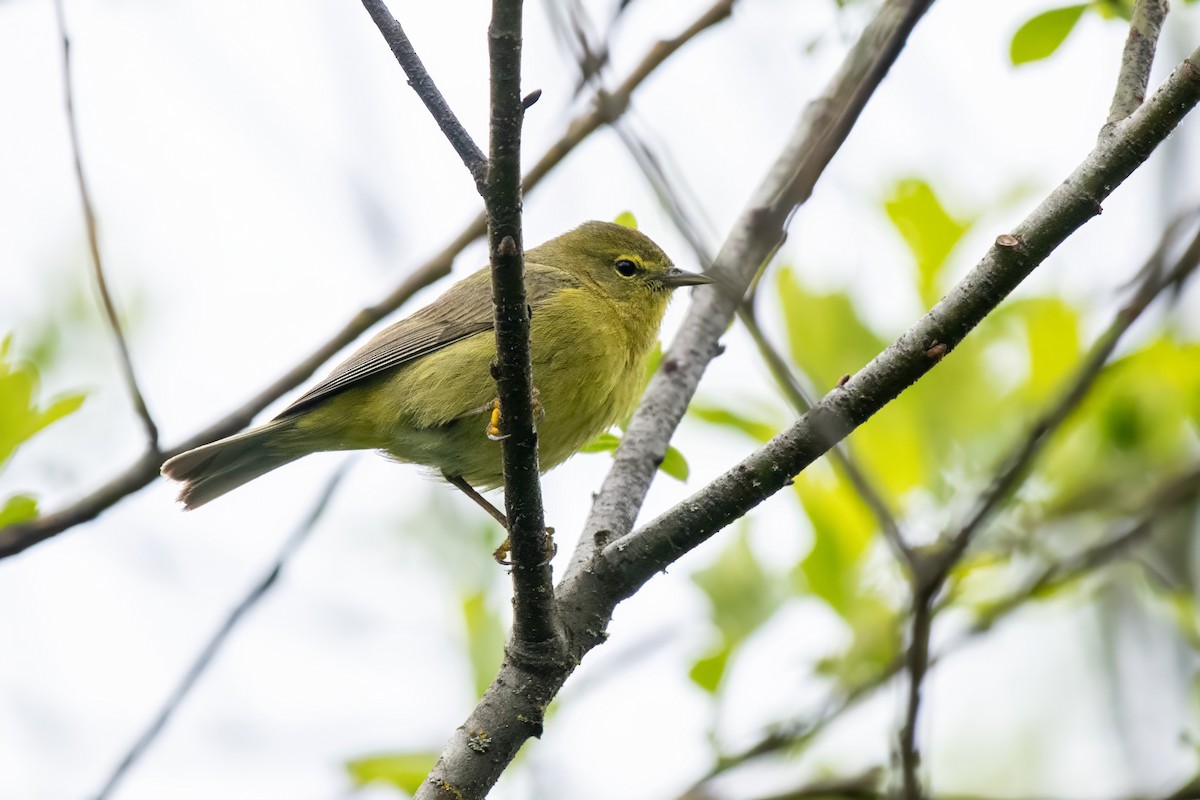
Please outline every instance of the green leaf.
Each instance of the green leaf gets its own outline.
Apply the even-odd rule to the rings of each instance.
[[[69,394],[55,399],[46,408],[38,408],[36,400],[38,377],[37,369],[29,362],[9,360],[11,337],[5,337],[0,344],[0,465],[4,464],[13,454],[19,446],[52,423],[76,411],[84,400],[83,394]]]
[[[1022,25],[1013,36],[1010,47],[1010,61],[1015,66],[1047,58],[1059,48],[1074,28],[1087,8],[1088,4],[1078,4],[1050,10],[1037,15]]]
[[[711,694],[715,694],[726,671],[730,657],[733,649],[726,645],[714,653],[697,660],[689,671],[689,677],[698,687]]]
[[[1077,311],[1058,298],[1038,298],[1016,302],[1010,310],[1017,313],[1026,330],[1030,373],[1023,392],[1031,403],[1041,405],[1057,397],[1070,377],[1075,374],[1082,356],[1079,332],[1079,315]]]
[[[38,514],[38,508],[36,499],[29,495],[18,494],[8,498],[0,509],[0,529],[10,525],[28,521],[36,518]]]
[[[601,434],[583,447],[580,452],[585,453],[608,452],[612,452],[616,450],[620,443],[620,437],[612,433],[606,432]]]
[[[902,647],[904,619],[878,596],[863,592],[846,621],[851,629],[852,637],[850,645],[844,652],[823,660],[817,667],[818,672],[834,678],[845,691],[871,683],[890,668]]]
[[[505,633],[500,617],[489,607],[487,595],[482,591],[464,597],[462,608],[466,632],[466,644],[470,661],[475,692],[477,697],[482,697],[497,673],[503,656]]]
[[[777,609],[782,596],[782,588],[775,577],[765,572],[749,547],[749,523],[743,520],[736,535],[713,564],[691,576],[693,583],[703,591],[710,603],[713,623],[721,634],[721,641],[717,650],[701,659],[693,666],[691,677],[699,686],[714,692],[735,649],[766,621]]]
[[[686,483],[689,473],[689,467],[684,455],[673,446],[669,446],[663,460],[658,467],[661,472]],[[586,453],[615,452],[619,445],[621,440],[617,435],[610,433],[602,433],[582,448],[579,452]]]
[[[788,332],[790,357],[821,389],[828,389],[836,386],[841,376],[858,370],[884,348],[886,343],[866,326],[857,313],[849,297],[843,293],[820,294],[808,290],[790,268],[779,269],[777,280],[778,293]]]
[[[869,510],[848,482],[827,469],[823,470],[810,468],[795,478],[794,488],[813,527],[814,539],[812,549],[798,566],[798,577],[802,577],[809,591],[827,602],[832,609],[846,620],[850,620],[860,593],[860,566],[876,531],[875,521]]]
[[[436,762],[438,754],[429,752],[414,752],[376,755],[353,760],[346,764],[346,769],[357,786],[361,786],[375,781],[392,785],[411,795],[415,793]]]
[[[926,308],[933,306],[940,297],[939,276],[951,252],[973,223],[974,219],[958,220],[947,211],[929,184],[923,180],[914,178],[899,181],[893,187],[884,205],[890,220],[906,242],[917,264],[918,270],[918,293]]]
[[[614,223],[632,229],[638,229],[637,221],[634,215],[630,211],[620,213],[614,220]]]
[[[781,425],[751,418],[744,414],[734,410],[700,403],[693,403],[688,410],[689,414],[705,422],[715,425],[728,428],[744,434],[759,443],[765,443],[781,430]]]
[[[658,467],[660,471],[682,482],[686,482],[689,476],[689,466],[685,458],[682,453],[672,446],[668,446],[667,452]]]

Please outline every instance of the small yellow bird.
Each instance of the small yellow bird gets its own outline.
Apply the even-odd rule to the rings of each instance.
[[[471,487],[490,489],[503,484],[495,384],[491,373],[495,349],[490,273],[485,267],[456,284],[431,304],[379,333],[337,367],[329,376],[264,425],[175,456],[162,465],[162,474],[184,483],[178,499],[191,510],[287,463],[317,451],[376,449],[397,460],[432,467],[482,505],[488,505]],[[542,472],[557,466],[631,411],[642,387],[646,360],[655,342],[672,289],[713,282],[711,278],[676,268],[659,246],[635,229],[593,220],[524,253],[526,293],[532,315],[530,345],[538,414],[539,465]]]

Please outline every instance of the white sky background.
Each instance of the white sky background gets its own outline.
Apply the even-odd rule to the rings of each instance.
[[[474,188],[358,2],[66,0],[75,58],[78,117],[111,287],[128,316],[135,366],[165,442],[171,444],[240,404],[445,244],[478,209]],[[360,457],[327,515],[268,599],[245,622],[117,798],[334,798],[351,794],[342,762],[374,751],[437,749],[472,705],[448,554],[460,553],[413,520],[430,492],[471,519],[465,500],[409,468]],[[159,481],[102,516],[0,566],[0,798],[81,798],[96,790],[216,626],[263,570],[342,457],[320,455],[283,469],[194,514],[180,514],[171,487]],[[953,210],[987,213],[954,258],[961,272],[1083,158],[1107,112],[1125,27],[1087,16],[1058,56],[1016,71],[1008,67],[1007,44],[1017,25],[1054,2],[942,0],[927,17],[795,224],[780,262],[798,264],[821,287],[853,286],[881,332],[896,333],[920,312],[904,249],[877,202],[895,178],[927,177]],[[94,309],[62,104],[59,45],[50,0],[0,0],[0,334],[13,331],[18,352],[49,323],[61,328],[63,357],[44,377],[45,394],[86,387],[85,408],[35,439],[0,476],[0,495],[33,490],[49,511],[84,494],[139,455],[142,440],[98,314],[71,323],[67,297]],[[1110,735],[1103,687],[1090,681],[1095,634],[1085,610],[1067,607],[1007,626],[934,673],[922,730],[936,789],[1092,797],[1165,789],[1194,766],[1176,737],[1183,709],[1159,709],[1145,756],[1131,757]],[[708,700],[685,679],[686,668],[709,641],[704,602],[684,575],[713,558],[710,544],[619,609],[610,639],[568,683],[562,710],[494,797],[671,798],[707,767]],[[723,234],[866,18],[860,7],[836,17],[831,0],[742,0],[733,17],[674,57],[634,98],[638,122],[656,133],[700,197],[715,236]],[[1165,180],[1153,164],[1133,177],[1030,281],[1112,308],[1112,294],[1154,242],[1166,207],[1200,197],[1200,124],[1190,119],[1168,145],[1186,150],[1182,168]],[[692,258],[614,135],[602,130],[525,200],[527,245],[591,219],[627,211],[685,267]],[[787,611],[737,665],[743,688],[723,714],[734,741],[747,741],[779,710],[819,699],[810,664],[845,635],[827,610],[807,606]],[[486,3],[392,3],[446,98],[482,146],[486,139]],[[527,2],[524,87],[545,90],[525,124],[527,164],[559,136],[571,114],[574,73],[550,35],[541,2]],[[843,774],[887,761],[893,696],[853,716],[800,764]],[[608,459],[582,455],[547,476],[543,491],[564,564]],[[659,479],[643,518],[670,507],[748,450],[748,443],[687,422],[675,440],[693,467],[689,484]],[[613,75],[623,76],[654,39],[675,34],[706,4],[639,0],[617,32]],[[773,395],[748,339],[735,329],[700,389],[720,403]],[[757,510],[756,548],[793,557],[809,545],[793,500],[780,498]],[[1175,4],[1152,84],[1199,40],[1197,7]],[[456,262],[456,277],[484,263],[480,244]],[[677,324],[687,297],[675,303],[666,328]],[[620,664],[651,641],[657,644],[627,667]],[[1066,759],[1045,764],[1047,742]],[[611,2],[588,4],[605,21]]]

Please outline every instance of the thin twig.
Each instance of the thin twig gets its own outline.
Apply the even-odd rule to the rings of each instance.
[[[1167,480],[1141,504],[1147,510],[1138,521],[1106,536],[1098,543],[1047,566],[1021,587],[989,605],[987,613],[981,617],[959,638],[946,644],[947,651],[953,649],[970,637],[990,629],[999,621],[1030,600],[1040,596],[1047,596],[1057,588],[1073,582],[1124,555],[1148,536],[1162,518],[1200,495],[1200,463]]]
[[[235,433],[248,425],[258,413],[312,376],[319,367],[423,288],[449,274],[455,257],[487,232],[482,213],[470,221],[444,249],[409,274],[396,288],[376,303],[359,311],[331,338],[237,408],[171,448],[143,453],[137,460],[88,495],[55,512],[25,523],[0,529],[0,558],[11,556],[82,523],[88,522],[158,477],[162,460]],[[523,193],[528,194],[584,140],[603,126],[619,119],[627,110],[631,97],[647,78],[694,37],[727,18],[733,0],[719,0],[676,37],[654,43],[615,91],[596,97],[591,106],[572,121],[562,135],[529,170],[522,183]]]
[[[1154,253],[1138,273],[1146,276],[1131,299],[1120,309],[1108,327],[1093,345],[1074,378],[1056,403],[1036,422],[1007,459],[966,520],[959,527],[928,577],[940,583],[951,568],[960,559],[978,531],[1015,489],[1053,434],[1070,416],[1097,380],[1122,337],[1141,315],[1164,290],[1185,281],[1200,264],[1200,231],[1196,232],[1189,244],[1169,269],[1164,270],[1159,266],[1175,243],[1175,238],[1184,226],[1200,219],[1200,210],[1192,210],[1168,227]]]
[[[478,190],[482,195],[487,175],[487,159],[453,112],[424,66],[399,22],[391,13],[382,0],[362,0],[363,5],[380,31],[408,78],[408,82],[420,98],[473,177]]]
[[[967,521],[942,553],[933,552],[928,557],[929,569],[913,569],[914,610],[908,660],[909,688],[905,721],[900,734],[900,755],[906,800],[921,800],[922,790],[918,776],[919,752],[916,734],[922,683],[928,666],[928,646],[932,618],[931,605],[953,567],[962,557],[975,534],[1021,481],[1045,445],[1088,394],[1123,335],[1162,291],[1185,280],[1200,263],[1200,230],[1170,269],[1155,268],[1173,246],[1183,221],[1194,221],[1198,212],[1193,210],[1169,226],[1148,264],[1138,272],[1147,276],[1132,299],[1119,311],[1111,324],[1093,346],[1070,384],[1057,403],[1039,420],[1010,457]]]
[[[106,800],[126,775],[146,753],[161,733],[176,710],[180,707],[243,618],[257,605],[276,583],[283,570],[306,540],[328,507],[330,501],[352,463],[349,459],[331,475],[308,514],[281,546],[269,570],[235,607],[201,650],[174,690],[166,699],[156,715],[130,748],[96,796],[96,800]]]
[[[997,624],[1034,600],[1048,596],[1057,588],[1071,583],[1125,556],[1152,532],[1157,521],[1200,493],[1200,465],[1195,465],[1166,481],[1140,504],[1148,511],[1133,525],[1115,530],[1098,543],[1047,566],[1019,588],[989,605],[988,610],[960,634],[942,644],[937,654],[929,659],[930,670],[973,639],[994,628]],[[830,700],[816,713],[804,719],[777,726],[758,741],[738,752],[721,757],[713,768],[680,797],[689,798],[702,785],[751,761],[787,750],[792,751],[816,738],[832,723],[870,697],[904,669],[906,653],[870,677]],[[949,600],[944,595],[932,608],[934,617],[949,608]]]
[[[1168,0],[1136,0],[1132,11],[1130,28],[1122,56],[1121,65],[1106,127],[1114,125],[1132,114],[1144,102],[1160,32],[1168,11]]]
[[[829,456],[847,478],[879,523],[885,539],[897,560],[911,570],[914,562],[914,553],[907,543],[896,517],[882,494],[855,460],[848,442],[841,442],[830,451]],[[785,396],[799,414],[807,413],[813,405],[812,395],[801,383],[798,377],[772,343],[768,340],[758,324],[752,294],[738,310],[739,317],[752,337],[761,356]]]
[[[83,213],[94,278],[108,324],[117,349],[124,381],[132,403],[145,431],[148,451],[156,456],[159,452],[158,429],[149,411],[137,381],[128,345],[107,283],[99,246],[94,208],[82,164],[80,137],[75,109],[70,38],[67,31],[63,0],[55,0],[55,14],[61,42],[64,98],[75,172]]]

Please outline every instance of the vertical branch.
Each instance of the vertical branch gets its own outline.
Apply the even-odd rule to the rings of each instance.
[[[117,348],[124,381],[132,403],[145,431],[149,449],[155,460],[159,460],[158,430],[145,402],[135,375],[129,350],[107,283],[100,253],[93,205],[82,165],[80,141],[74,103],[70,38],[67,33],[63,0],[55,0],[55,13],[61,41],[65,104],[76,178],[83,212],[94,277],[105,314]]]
[[[497,353],[496,377],[500,406],[506,506],[513,565],[514,603],[513,655],[541,658],[543,654],[525,651],[540,644],[550,646],[549,657],[556,657],[560,649],[554,623],[554,601],[548,555],[551,549],[544,523],[538,468],[537,436],[533,422],[532,397],[533,387],[529,346],[530,318],[523,278],[520,148],[524,108],[520,92],[522,0],[493,0],[493,14],[488,36],[491,71],[490,149],[485,194],[492,275]]]

